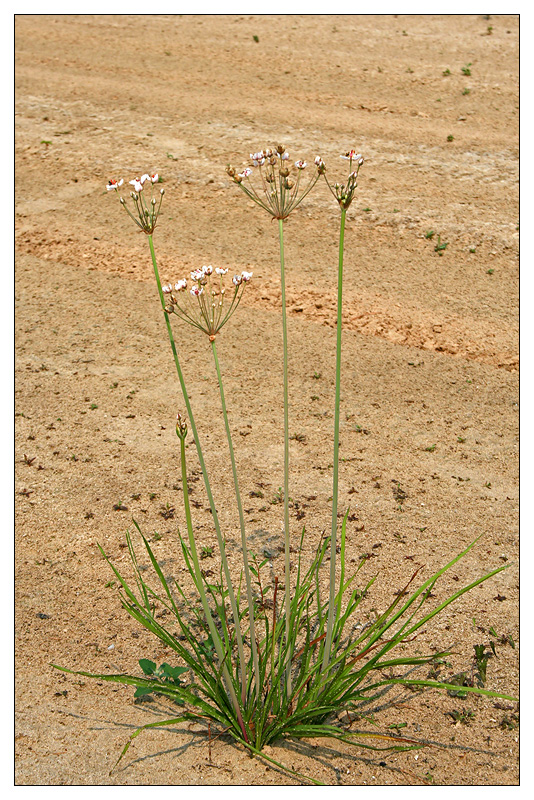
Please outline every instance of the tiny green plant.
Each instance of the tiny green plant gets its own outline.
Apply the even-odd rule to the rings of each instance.
[[[451,134],[450,133],[447,137],[447,142],[452,142],[454,140],[454,136]]]
[[[440,235],[438,235],[438,239],[436,245],[435,244],[434,251],[436,252],[440,255],[442,255],[448,245],[448,242],[442,242],[441,239]]]
[[[515,701],[511,696],[485,688],[488,651],[474,648],[479,686],[463,674],[445,680],[437,673],[451,650],[425,652],[410,646],[435,617],[470,591],[509,567],[503,563],[434,602],[443,577],[471,552],[478,538],[431,575],[417,580],[419,566],[383,609],[361,607],[377,576],[355,583],[374,553],[363,553],[351,574],[347,575],[347,523],[356,516],[339,510],[340,426],[342,318],[342,296],[346,219],[355,195],[363,157],[354,149],[340,156],[349,166],[341,180],[331,179],[324,160],[318,155],[310,172],[302,159],[291,163],[284,145],[252,153],[248,165],[239,171],[228,165],[227,174],[248,199],[277,222],[281,287],[283,407],[283,482],[270,502],[283,530],[283,574],[279,576],[272,568],[275,554],[269,545],[252,552],[245,519],[221,366],[216,345],[223,328],[237,312],[253,272],[239,271],[231,277],[229,267],[205,265],[192,270],[187,276],[161,283],[153,236],[159,221],[164,193],[157,172],[132,179],[129,200],[121,197],[122,180],[110,179],[107,190],[118,194],[121,206],[147,239],[163,320],[186,412],[176,416],[175,433],[179,443],[179,486],[185,525],[175,528],[175,539],[194,591],[163,573],[162,563],[135,519],[125,536],[133,579],[101,549],[125,612],[165,646],[174,665],[141,658],[138,664],[143,675],[93,673],[56,666],[64,672],[132,686],[138,702],[153,695],[171,700],[177,707],[170,716],[140,726],[132,733],[119,756],[119,762],[141,731],[201,720],[229,736],[244,749],[298,779],[319,782],[274,758],[267,746],[278,741],[327,738],[377,751],[419,749],[424,743],[402,733],[406,723],[394,723],[381,730],[368,705],[393,688],[438,689],[460,698],[472,693]],[[301,504],[289,496],[289,440],[305,443],[305,434],[289,435],[289,381],[285,286],[284,222],[321,180],[339,208],[337,275],[337,304],[331,512],[330,532],[309,548],[304,546],[308,534],[303,526],[297,535],[289,521],[303,517]],[[205,459],[181,357],[188,334],[199,336],[212,356],[226,438],[241,539],[238,586],[232,576],[231,561],[237,548],[229,552]],[[217,547],[218,569],[201,569],[201,561],[215,556],[215,545],[200,545],[193,515],[200,502],[190,500],[192,476],[188,462],[188,435],[193,442],[209,505],[211,532]],[[375,729],[362,732],[340,722],[343,714],[370,721]],[[393,495],[400,512],[408,495],[398,480],[393,480]],[[167,502],[159,513],[167,520],[174,520],[176,508]],[[435,670],[425,679],[419,671],[429,665]],[[119,512],[128,510],[120,501],[112,507]],[[180,348],[175,344],[175,325],[179,328]],[[263,497],[263,492],[249,492],[250,497]],[[407,541],[394,533],[400,543]]]
[[[470,62],[463,67],[462,66],[461,71],[464,76],[470,76],[471,72],[470,68],[473,64]]]
[[[451,717],[453,721],[457,724],[462,724],[467,725],[475,719],[475,714],[473,710],[469,709],[463,709],[459,710],[455,709],[451,711],[445,713]]]

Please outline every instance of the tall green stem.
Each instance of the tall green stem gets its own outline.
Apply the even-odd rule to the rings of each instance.
[[[225,550],[225,543],[220,528],[217,511],[214,500],[195,422],[176,348],[169,316],[165,310],[165,301],[155,255],[152,236],[148,234],[148,239],[155,276],[168,334],[176,368],[193,435],[215,528],[221,554],[221,558],[227,584],[230,603],[235,626],[241,675],[241,684],[242,702],[245,703],[246,693],[246,664],[238,609],[229,571]]]
[[[289,438],[288,355],[286,308],[285,281],[284,243],[283,238],[283,220],[279,218],[280,265],[281,275],[281,293],[283,340],[283,383],[284,405],[284,526],[285,548],[285,602],[286,624],[286,643],[288,656],[290,660],[289,642],[291,633],[290,626],[291,587],[290,576],[290,540],[289,517]],[[287,692],[291,694],[291,664],[289,660],[287,671]]]
[[[222,409],[229,449],[237,505],[239,516],[246,587],[249,613],[251,649],[253,658],[256,694],[258,699],[261,688],[259,660],[255,632],[255,622],[254,605],[249,565],[248,549],[246,539],[244,516],[238,481],[237,471],[234,450],[227,412],[221,372],[214,338],[211,343],[220,392],[220,396]]]
[[[331,534],[329,602],[325,643],[322,667],[323,671],[328,667],[332,642],[334,619],[335,613],[337,533],[339,457],[340,392],[341,374],[341,349],[343,260],[346,208],[341,208],[341,216],[339,246],[338,275],[337,322],[336,364],[335,389],[334,443],[333,472],[332,519]]]
[[[225,683],[237,716],[240,727],[246,739],[247,737],[240,709],[239,703],[225,659],[224,648],[210,610],[203,582],[192,524],[187,478],[185,446],[185,436],[180,436],[181,458],[181,470],[185,512],[191,558],[195,573],[195,582],[200,595],[204,612],[217,655],[220,662]]]

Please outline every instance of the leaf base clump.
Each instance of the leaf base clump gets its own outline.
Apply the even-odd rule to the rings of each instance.
[[[301,540],[294,591],[288,609],[278,590],[278,578],[265,582],[263,563],[254,557],[249,567],[256,581],[254,608],[261,686],[255,685],[255,673],[246,625],[250,609],[239,606],[240,626],[245,631],[246,659],[246,686],[241,685],[242,674],[236,644],[236,628],[229,608],[223,582],[214,583],[201,573],[203,587],[199,587],[189,548],[180,536],[183,558],[197,591],[207,595],[221,640],[225,643],[225,664],[220,664],[198,597],[187,597],[178,583],[165,577],[148,541],[135,522],[156,581],[151,586],[139,565],[130,532],[126,535],[134,578],[128,582],[101,550],[118,580],[120,601],[127,612],[176,654],[177,665],[162,664],[159,668],[147,658],[139,661],[144,676],[96,674],[56,667],[65,672],[134,686],[136,698],[153,693],[170,699],[183,710],[167,719],[142,726],[130,737],[119,758],[120,762],[135,737],[144,729],[174,725],[182,721],[204,721],[220,733],[225,733],[253,753],[293,774],[317,782],[284,766],[261,750],[279,740],[331,738],[373,750],[402,750],[423,747],[419,741],[386,732],[359,730],[354,726],[367,714],[371,704],[395,686],[455,690],[453,683],[415,677],[425,665],[434,664],[451,651],[421,655],[408,654],[406,646],[433,617],[470,590],[507,567],[499,566],[431,608],[427,607],[438,579],[472,549],[474,543],[413,590],[417,570],[388,607],[371,622],[358,609],[376,579],[372,577],[361,589],[354,586],[356,577],[366,562],[363,558],[352,577],[345,579],[345,514],[341,539],[341,583],[335,602],[333,637],[328,668],[322,669],[329,601],[321,595],[321,571],[330,540],[323,537],[309,566],[303,569]],[[495,697],[514,699],[479,687],[464,687],[464,691]],[[240,697],[238,714],[229,696]],[[285,640],[287,614],[289,618],[290,641]],[[291,670],[291,689],[288,693],[287,670]],[[225,681],[232,680],[231,694]]]

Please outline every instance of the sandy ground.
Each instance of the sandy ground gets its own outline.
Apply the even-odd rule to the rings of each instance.
[[[17,16],[16,25],[16,781],[18,785],[296,784],[220,736],[210,747],[203,725],[182,726],[140,735],[117,770],[109,774],[128,736],[138,726],[172,713],[161,701],[136,703],[131,689],[63,675],[50,667],[51,661],[76,669],[137,672],[140,657],[160,662],[173,656],[123,612],[97,542],[122,566],[126,565],[125,532],[138,519],[170,575],[184,579],[175,526],[183,527],[174,418],[183,405],[162,320],[146,242],[104,187],[108,179],[158,170],[167,194],[155,241],[162,279],[175,279],[206,263],[255,273],[239,311],[219,336],[219,347],[252,547],[272,549],[274,571],[282,575],[280,504],[272,502],[283,481],[280,294],[276,227],[229,182],[224,166],[245,164],[250,152],[282,142],[294,158],[324,157],[332,175],[345,169],[339,155],[354,146],[366,156],[346,231],[340,490],[340,508],[351,507],[347,549],[348,561],[368,553],[365,580],[378,573],[369,606],[383,610],[419,563],[424,578],[484,532],[481,542],[441,585],[442,596],[497,565],[512,566],[453,605],[430,625],[419,645],[455,649],[444,675],[473,669],[473,645],[495,642],[497,655],[488,661],[487,689],[518,694],[518,18],[472,16],[82,16]],[[311,553],[328,522],[331,492],[338,208],[321,183],[285,225],[291,355],[291,483],[293,536],[306,524],[306,553]],[[383,732],[393,725],[429,744],[422,752],[374,753],[321,741],[273,746],[275,757],[330,785],[517,785],[519,778],[516,704],[473,696],[463,700],[429,690],[376,709],[375,720]],[[213,366],[205,338],[177,325],[176,336],[235,570],[239,569],[238,529]],[[194,454],[190,461],[198,542],[210,547],[215,540]],[[472,710],[461,722],[450,714]]]

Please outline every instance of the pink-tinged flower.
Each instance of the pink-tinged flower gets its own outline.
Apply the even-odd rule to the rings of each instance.
[[[222,276],[223,275],[227,274],[228,270],[228,268],[224,268],[216,267],[215,271],[217,274]]]
[[[165,293],[171,293],[172,291],[172,286],[171,284],[167,284],[162,286],[162,292]]]
[[[307,162],[301,160],[297,160],[295,163],[295,166],[299,169],[301,170],[307,167]]]
[[[262,150],[259,152],[252,154],[250,154],[250,157],[253,162],[253,166],[262,166],[265,162],[265,158]]]
[[[247,178],[248,177],[252,174],[252,169],[248,168],[245,168],[240,174],[239,172],[239,177],[243,178]]]
[[[251,272],[243,271],[241,274],[241,278],[243,282],[247,282],[251,280],[253,273]]]
[[[286,151],[282,152],[284,153],[277,153],[277,154],[282,161],[290,159],[289,158],[289,153]]]
[[[185,279],[180,279],[179,281],[175,283],[175,290],[178,291],[182,291],[186,289],[187,285],[187,280]]]
[[[203,290],[203,287],[198,285],[194,285],[190,290],[191,295],[198,297],[202,294]]]
[[[204,273],[202,269],[196,269],[191,272],[191,278],[193,281],[197,281],[201,280],[204,276]]]
[[[202,271],[204,275],[211,275],[213,271],[212,266],[210,265],[206,265],[202,267]]]
[[[118,188],[124,183],[123,178],[118,181],[111,178],[105,188],[109,191],[114,190],[118,190]]]
[[[241,275],[235,275],[232,280],[233,280],[233,282],[236,287],[238,286],[242,283],[243,279]]]
[[[153,175],[148,176],[149,180],[154,184],[158,182],[159,178],[159,177],[158,173],[151,174]]]
[[[129,182],[134,187],[134,191],[138,193],[142,191],[143,187],[143,183],[140,178],[136,178]]]
[[[150,175],[146,173],[142,175],[140,179],[141,184],[143,184],[148,180],[150,180]]]
[[[356,150],[351,150],[345,154],[340,156],[342,159],[347,160],[355,161],[360,159],[362,158],[361,154],[358,154]]]

